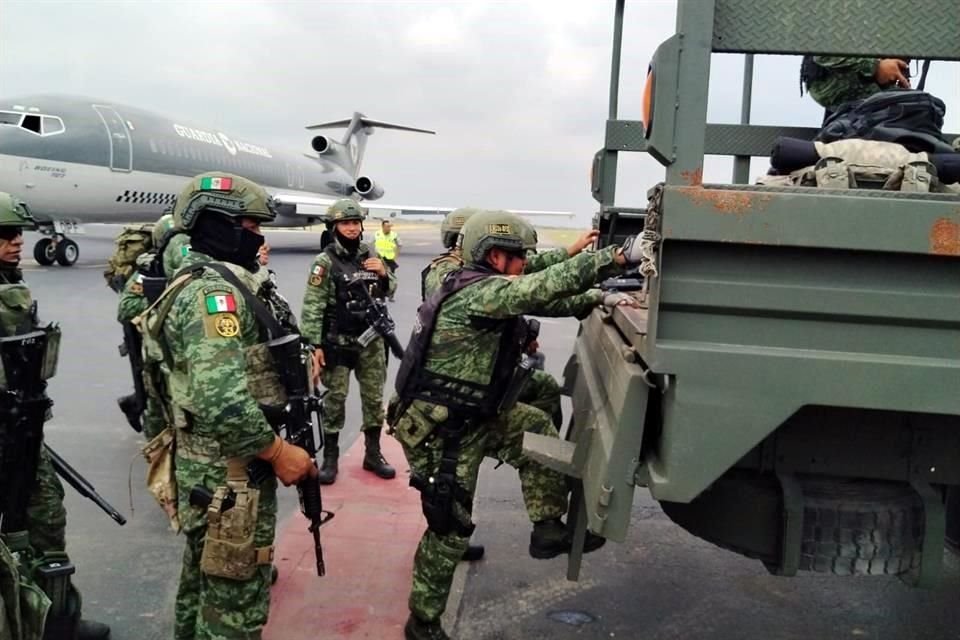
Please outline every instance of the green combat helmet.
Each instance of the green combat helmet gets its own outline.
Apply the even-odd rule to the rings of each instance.
[[[358,220],[363,221],[367,215],[367,210],[361,206],[357,201],[349,198],[344,198],[336,201],[327,209],[327,219],[328,223],[333,224],[337,222],[349,220]]]
[[[484,257],[491,248],[498,248],[509,252],[522,253],[537,248],[533,238],[526,227],[526,223],[518,215],[505,211],[480,211],[471,217],[462,228],[460,236],[460,245],[464,259],[472,264],[482,264]]]
[[[176,228],[189,230],[194,227],[201,211],[207,210],[220,213],[234,218],[245,217],[267,222],[273,221],[277,214],[273,198],[259,185],[245,178],[227,173],[214,172],[197,175],[189,182],[178,196],[173,214],[173,223]]]
[[[174,228],[174,221],[173,214],[165,214],[159,218],[152,229],[152,244],[154,251],[158,250],[164,238],[170,230]]]
[[[462,207],[452,211],[446,215],[440,227],[441,239],[444,247],[451,250],[455,245],[460,232],[462,228],[468,219],[481,210],[473,207]]]
[[[0,226],[7,227],[15,226],[18,227],[33,226],[35,221],[25,203],[5,192],[0,192]]]

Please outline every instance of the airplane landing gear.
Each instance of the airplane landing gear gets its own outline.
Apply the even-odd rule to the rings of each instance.
[[[35,245],[33,252],[34,258],[41,266],[50,266],[55,262],[63,266],[73,266],[79,258],[79,248],[76,242],[61,235],[54,236],[41,238]]]
[[[77,233],[82,233],[80,226],[74,221],[59,221],[43,221],[39,223],[36,230],[44,236],[34,244],[33,256],[37,263],[43,266],[49,266],[55,263],[68,267],[74,265],[79,257],[79,248],[76,242],[66,236],[66,232]]]

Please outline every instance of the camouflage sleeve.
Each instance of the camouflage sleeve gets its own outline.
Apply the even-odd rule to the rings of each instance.
[[[222,281],[213,287],[196,288],[193,296],[189,289],[179,296],[170,317],[171,330],[181,337],[182,357],[187,364],[188,379],[186,393],[188,404],[197,422],[205,427],[206,434],[217,440],[225,457],[248,457],[262,451],[274,439],[274,433],[248,389],[245,349],[243,338],[244,332],[257,331],[252,312],[246,308],[243,298],[233,287]],[[218,295],[232,295],[236,312],[211,312],[205,300]]]
[[[596,252],[584,252],[565,261],[533,274],[518,276],[500,276],[489,278],[479,286],[481,287],[470,300],[469,313],[480,317],[507,318],[527,314],[536,314],[538,310],[547,309],[551,303],[585,291],[595,284],[600,274],[608,270],[609,265],[615,262],[614,256],[619,247],[612,246]]]
[[[148,308],[149,304],[143,292],[142,283],[142,277],[138,272],[134,272],[126,282],[124,288],[119,297],[117,316],[118,322],[123,323],[128,322]]]
[[[831,56],[814,56],[814,61],[820,66],[840,71],[858,74],[867,78],[873,78],[879,59],[875,58]]]
[[[572,316],[582,320],[597,306],[602,303],[603,293],[600,289],[591,289],[583,293],[565,297],[548,304],[531,312],[529,315],[549,317],[568,317]]]
[[[311,266],[303,301],[300,327],[303,336],[309,343],[317,345],[322,344],[324,318],[328,302],[331,295],[331,283],[328,272],[331,265],[330,258],[326,255],[321,253],[314,260]]]
[[[528,274],[538,272],[548,267],[562,262],[566,260],[570,257],[566,249],[559,248],[533,254],[529,256],[524,273]]]

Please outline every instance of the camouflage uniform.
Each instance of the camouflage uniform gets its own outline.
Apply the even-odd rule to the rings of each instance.
[[[814,62],[821,67],[821,77],[808,83],[807,90],[817,103],[826,108],[832,110],[843,103],[868,97],[884,89],[876,82],[874,76],[879,59],[871,58],[828,56],[813,56]]]
[[[591,287],[602,273],[620,269],[614,265],[615,247],[594,253],[584,253],[534,274],[519,276],[492,275],[463,288],[446,299],[439,310],[423,368],[433,374],[478,385],[490,384],[501,339],[500,331],[477,327],[485,320],[505,320],[525,314],[556,316],[571,315],[582,310],[584,301],[571,298]],[[560,518],[567,510],[567,485],[564,476],[527,458],[522,451],[522,435],[528,431],[558,438],[557,430],[546,412],[521,402],[504,413],[471,423],[460,444],[455,481],[472,497],[481,461],[488,454],[518,469],[528,515],[534,523]],[[409,605],[414,618],[428,622],[437,621],[444,610],[454,570],[470,539],[458,532],[439,535],[429,528],[423,535],[415,555],[412,588]],[[455,409],[416,399],[396,422],[395,436],[401,442],[412,473],[428,479],[438,472],[443,440],[434,432]],[[454,506],[461,522],[470,520],[462,502]]]
[[[274,442],[276,437],[255,397],[259,372],[251,369],[254,359],[250,348],[264,341],[260,326],[242,291],[215,270],[201,268],[205,264],[219,264],[229,269],[249,292],[255,293],[261,284],[247,269],[228,262],[218,261],[187,244],[191,239],[183,234],[173,237],[164,254],[164,269],[170,274],[193,267],[190,279],[170,285],[145,320],[144,341],[149,360],[160,362],[176,439],[175,463],[179,519],[186,539],[175,609],[175,639],[222,640],[237,638],[259,639],[268,616],[272,566],[262,558],[273,543],[276,523],[276,478],[271,475],[261,483],[252,545],[259,551],[250,579],[225,578],[201,572],[201,561],[208,529],[207,508],[190,505],[190,493],[198,485],[212,493],[226,484],[228,464],[242,467]],[[246,206],[229,214],[236,218],[272,219],[272,215],[259,210],[270,206],[266,192],[243,178],[223,176],[233,181],[230,187],[209,186],[209,177],[220,178],[221,174],[207,174],[194,178],[178,199],[178,223],[191,216],[202,217],[204,205],[189,204],[212,190],[212,198],[245,198]],[[190,229],[189,220],[180,226]]]

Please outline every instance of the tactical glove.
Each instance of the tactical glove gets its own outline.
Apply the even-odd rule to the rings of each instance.
[[[318,471],[314,461],[304,449],[288,443],[277,435],[272,443],[256,456],[267,461],[271,464],[277,478],[286,486],[293,485],[308,477],[317,477]]]

